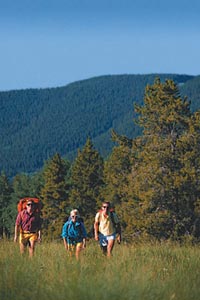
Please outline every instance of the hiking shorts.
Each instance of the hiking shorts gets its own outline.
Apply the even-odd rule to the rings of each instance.
[[[21,233],[20,232],[19,243],[22,243],[25,247],[29,242],[30,241],[37,241],[38,239],[38,233],[23,233],[25,232]]]
[[[75,251],[76,248],[82,248],[83,246],[83,242],[77,242],[79,243],[71,244],[68,243],[68,250],[71,252]]]
[[[103,233],[99,233],[99,240],[100,246],[101,246],[103,247],[108,245],[108,241],[111,240],[115,240],[116,236],[116,235],[115,233],[111,235],[106,235],[108,236],[101,234]]]

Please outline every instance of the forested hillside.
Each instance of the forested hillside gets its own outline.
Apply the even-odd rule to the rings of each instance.
[[[115,143],[108,158],[104,160],[89,137],[82,148],[78,150],[77,154],[72,162],[66,159],[56,152],[43,165],[40,171],[31,174],[17,173],[13,178],[9,178],[3,171],[0,175],[0,238],[12,236],[16,214],[16,206],[20,198],[30,196],[40,198],[44,206],[42,210],[43,224],[43,234],[46,240],[60,239],[61,229],[72,208],[77,208],[83,218],[89,235],[91,238],[95,214],[99,209],[103,201],[110,201],[118,214],[122,226],[123,238],[130,242],[136,239],[154,238],[160,241],[168,239],[182,242],[186,241],[194,243],[200,243],[200,171],[200,133],[200,109],[192,112],[191,104],[185,97],[180,95],[180,86],[185,87],[184,83],[178,84],[168,79],[163,82],[157,77],[153,84],[146,86],[142,104],[135,104],[134,108],[137,115],[137,123],[142,133],[134,138],[119,134],[116,130],[112,130],[112,137]],[[194,80],[189,80],[186,85],[192,86]],[[196,100],[193,104],[193,109],[198,106]]]
[[[5,172],[9,177],[21,172],[29,173],[34,172],[41,168],[47,159],[57,152],[70,159],[75,157],[77,149],[82,147],[85,143],[88,136],[91,138],[94,144],[103,157],[106,157],[110,152],[113,146],[110,133],[112,128],[117,132],[132,138],[136,137],[140,133],[140,129],[133,122],[134,115],[133,108],[135,103],[142,104],[146,85],[154,82],[155,77],[159,77],[163,81],[167,78],[172,79],[179,84],[180,90],[183,95],[188,95],[192,103],[191,108],[195,110],[200,107],[200,77],[171,74],[151,74],[149,75],[124,75],[106,76],[98,77],[73,83],[63,87],[44,89],[32,89],[2,92],[0,94],[0,127],[1,131],[0,138],[0,170]]]

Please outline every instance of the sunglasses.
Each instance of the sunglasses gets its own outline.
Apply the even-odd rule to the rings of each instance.
[[[34,204],[32,203],[28,203],[27,206],[34,206]]]
[[[110,208],[107,206],[103,206],[101,207],[105,209],[106,208]]]
[[[76,218],[77,216],[76,214],[75,216],[71,216],[71,218]]]

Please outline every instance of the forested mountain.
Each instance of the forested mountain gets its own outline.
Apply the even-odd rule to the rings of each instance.
[[[110,130],[113,129],[117,132],[132,138],[140,134],[140,129],[133,123],[134,115],[134,103],[142,104],[146,85],[154,82],[155,77],[159,77],[163,81],[168,78],[172,79],[179,84],[180,90],[182,95],[186,95],[192,102],[191,108],[196,111],[200,106],[200,76],[194,76],[171,74],[152,74],[148,75],[114,75],[97,77],[73,83],[63,87],[44,89],[32,89],[0,92],[0,128],[1,132],[0,137],[0,171],[4,170],[9,177],[21,172],[30,173],[41,168],[47,159],[57,152],[70,159],[74,157],[78,148],[80,148],[85,144],[87,137],[91,138],[94,144],[104,158],[111,152],[113,144],[111,140]]]

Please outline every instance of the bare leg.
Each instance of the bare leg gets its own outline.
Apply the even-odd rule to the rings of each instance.
[[[26,247],[23,243],[20,242],[20,251],[21,255],[23,255],[25,251]]]
[[[35,242],[36,241],[32,240],[30,241],[29,242],[29,257],[33,257],[35,248]]]
[[[81,246],[80,244],[76,246],[76,251],[75,256],[76,254],[76,259],[79,260],[79,256],[82,249],[82,244]]]
[[[114,239],[112,240],[108,240],[107,251],[107,256],[110,257],[112,252],[112,250],[114,246],[115,240]]]

